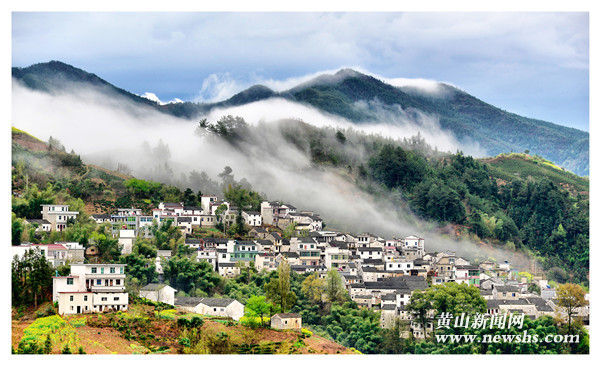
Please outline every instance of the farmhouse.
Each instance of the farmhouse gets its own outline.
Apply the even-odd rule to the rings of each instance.
[[[271,317],[271,327],[275,329],[286,330],[301,330],[302,326],[302,318],[300,314],[292,313],[278,313]]]
[[[228,298],[211,298],[189,297],[179,297],[175,299],[175,306],[187,311],[204,315],[210,315],[222,317],[229,317],[237,321],[244,315],[244,305],[234,299]]]
[[[140,289],[140,297],[142,297],[155,302],[160,302],[172,305],[174,305],[175,301],[175,293],[177,290],[165,284],[149,284]]]
[[[59,314],[75,314],[82,313],[99,312],[111,310],[127,310],[128,306],[128,293],[125,292],[125,275],[124,270],[126,265],[122,264],[77,264],[71,266],[71,273],[67,276],[57,276],[53,277],[53,302],[58,302],[58,310]]]

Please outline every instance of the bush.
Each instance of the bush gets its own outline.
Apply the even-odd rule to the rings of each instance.
[[[157,313],[157,317],[164,319],[174,320],[175,318],[175,314],[176,310],[174,309],[165,309],[167,310],[163,310]]]
[[[186,328],[195,328],[200,327],[202,326],[204,321],[201,317],[197,316],[192,316],[194,317],[188,318],[182,317],[178,318],[177,322],[178,326]]]
[[[311,337],[313,334],[314,333],[309,330],[304,328],[301,329],[302,336],[303,334],[305,338]]]

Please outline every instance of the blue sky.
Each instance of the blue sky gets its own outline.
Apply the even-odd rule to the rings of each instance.
[[[485,101],[509,111],[585,130],[589,130],[589,19],[587,13],[13,13],[12,58],[13,66],[23,66],[51,60],[60,60],[93,73],[120,87],[136,93],[152,92],[163,100],[179,99],[201,101],[222,99],[255,83],[263,83],[273,87],[285,88],[307,75],[343,67],[357,67],[388,78],[421,78],[449,82]]]

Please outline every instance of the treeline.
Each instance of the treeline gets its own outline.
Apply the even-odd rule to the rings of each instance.
[[[547,179],[531,180],[514,179],[499,186],[486,164],[458,153],[439,159],[427,159],[416,151],[405,150],[397,146],[385,145],[369,159],[368,168],[369,177],[385,185],[389,190],[400,190],[409,201],[412,208],[422,216],[444,223],[451,223],[465,226],[472,235],[481,239],[487,239],[507,245],[511,249],[520,248],[532,251],[541,258],[544,268],[548,270],[552,279],[562,283],[568,280],[587,283],[589,266],[589,200],[583,195],[574,196]]]

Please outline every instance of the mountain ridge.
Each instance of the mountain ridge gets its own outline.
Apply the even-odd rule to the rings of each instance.
[[[506,111],[487,103],[451,85],[439,83],[442,93],[421,92],[414,86],[393,86],[375,77],[350,69],[342,69],[333,74],[323,74],[284,91],[277,92],[263,85],[255,85],[240,92],[225,100],[213,103],[195,103],[191,102],[160,104],[115,86],[95,75],[59,61],[52,61],[22,68],[12,67],[12,76],[29,88],[49,92],[65,90],[67,82],[87,83],[100,88],[108,92],[112,91],[138,104],[148,106],[166,114],[189,119],[194,119],[216,108],[232,107],[277,97],[308,105],[328,113],[341,116],[357,124],[378,121],[378,110],[370,106],[359,108],[359,102],[375,102],[382,109],[393,113],[399,105],[405,111],[419,111],[437,118],[442,129],[451,133],[462,143],[477,143],[491,156],[503,153],[528,151],[532,154],[536,154],[582,176],[589,174],[589,133],[574,128],[525,117]]]

